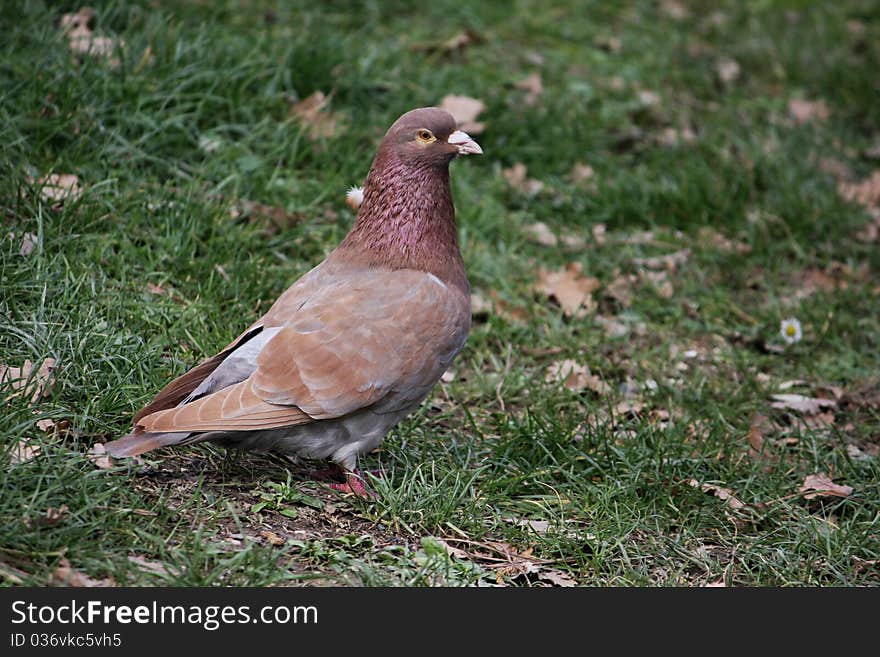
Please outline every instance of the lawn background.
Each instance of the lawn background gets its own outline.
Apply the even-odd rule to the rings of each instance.
[[[880,265],[875,218],[880,192],[860,204],[843,196],[880,167],[880,13],[875,2],[597,2],[433,3],[95,2],[95,31],[125,44],[110,57],[73,55],[59,21],[74,3],[9,2],[0,7],[0,221],[0,364],[56,359],[54,389],[36,402],[6,386],[0,424],[0,576],[5,585],[108,581],[131,585],[347,584],[352,585],[874,585],[878,584],[878,445],[880,441]],[[141,462],[97,467],[87,452],[129,429],[131,416],[170,378],[226,344],[341,240],[355,216],[344,203],[346,188],[362,181],[382,133],[406,109],[439,103],[449,93],[483,100],[482,156],[452,165],[462,249],[474,294],[484,302],[450,381],[363,462],[379,499],[369,502],[340,497],[305,476],[313,465],[201,447],[151,453]],[[570,317],[534,285],[541,275],[572,263],[599,282],[590,311]],[[547,378],[548,368],[565,358],[587,366],[608,388],[572,390]],[[333,134],[317,137],[291,108],[319,90],[328,96]],[[832,408],[808,416],[770,406],[777,392],[833,399]],[[50,173],[77,175],[82,194],[62,201],[46,199],[37,180]],[[805,477],[821,472],[854,490],[846,497],[800,495]],[[803,340],[785,346],[778,327],[789,316],[803,325]],[[543,187],[515,181],[507,170],[520,162]],[[532,100],[518,82],[539,73],[543,90]],[[557,245],[536,242],[534,223],[545,223]],[[646,263],[688,249],[676,267]],[[70,424],[56,435],[35,426],[46,419]],[[572,180],[578,163],[592,167],[591,178]],[[41,454],[16,464],[22,443]]]

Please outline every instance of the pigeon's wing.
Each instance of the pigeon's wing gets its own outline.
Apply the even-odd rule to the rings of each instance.
[[[137,424],[138,430],[150,432],[194,431],[229,431],[277,428],[344,416],[388,398],[396,403],[385,410],[391,412],[425,396],[466,340],[470,319],[469,298],[459,290],[448,286],[431,274],[409,270],[385,271],[363,270],[356,276],[345,276],[328,282],[294,308],[279,308],[272,314],[275,332],[255,355],[255,370],[246,378],[182,405],[142,417]]]
[[[134,416],[133,421],[136,425],[141,418],[161,410],[174,407],[190,395],[233,353],[261,331],[259,327],[255,328],[251,327],[216,355],[206,359],[169,383],[155,396],[153,400]]]

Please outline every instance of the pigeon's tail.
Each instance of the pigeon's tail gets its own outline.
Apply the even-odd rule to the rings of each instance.
[[[196,443],[201,442],[203,434],[194,434],[190,432],[171,432],[157,433],[140,431],[129,434],[111,442],[105,444],[106,452],[114,457],[122,457],[135,456],[162,447]]]

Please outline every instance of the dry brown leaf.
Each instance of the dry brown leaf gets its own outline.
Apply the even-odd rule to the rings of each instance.
[[[129,555],[127,559],[132,564],[137,567],[138,570],[159,576],[166,576],[171,574],[167,566],[160,562],[149,560],[139,555]]]
[[[284,539],[279,536],[274,532],[270,530],[261,530],[260,534],[270,545],[277,546],[282,545],[285,543]]]
[[[47,201],[54,201],[59,202],[67,200],[74,200],[80,196],[81,190],[78,177],[72,174],[53,174],[55,173],[42,176],[36,181],[36,185],[40,187],[40,193],[43,199]]]
[[[21,396],[29,396],[31,404],[35,404],[42,398],[49,396],[55,383],[54,374],[56,360],[52,358],[46,358],[42,362],[38,370],[34,371],[33,364],[30,360],[26,360],[21,368],[0,364],[0,388],[10,386],[14,392],[6,396],[5,401]]]
[[[441,108],[449,112],[455,118],[459,128],[472,136],[477,135],[483,132],[485,128],[485,123],[475,121],[478,115],[486,109],[485,105],[482,101],[467,96],[459,95],[447,95],[442,100],[440,104]]]
[[[146,289],[150,294],[159,295],[163,295],[167,292],[163,286],[152,283],[147,283]]]
[[[582,317],[596,309],[596,303],[592,296],[593,292],[600,288],[600,283],[596,278],[583,276],[582,265],[578,262],[571,262],[558,271],[539,270],[537,282],[533,288],[558,303],[566,316]]]
[[[651,285],[660,298],[669,299],[674,295],[674,287],[669,279],[666,271],[652,271],[644,270],[639,272],[641,279]]]
[[[97,468],[102,469],[109,469],[113,467],[113,463],[111,458],[107,453],[103,443],[98,442],[93,444],[88,454],[88,458],[92,461]]]
[[[660,4],[660,8],[663,13],[670,18],[676,21],[682,21],[686,19],[690,16],[690,12],[686,6],[677,0],[663,0]]]
[[[774,400],[770,407],[777,409],[796,411],[808,415],[813,415],[819,413],[825,408],[832,408],[836,406],[836,402],[830,399],[816,398],[812,398],[802,395],[785,393],[787,394],[774,394],[770,397]]]
[[[337,132],[341,123],[339,117],[328,109],[330,100],[323,92],[317,91],[306,98],[292,104],[290,112],[307,131],[308,136],[313,140],[325,138],[332,138]]]
[[[619,37],[612,35],[599,35],[595,37],[593,42],[596,47],[611,53],[618,53],[622,48],[622,41]]]
[[[592,374],[588,366],[580,364],[573,359],[567,359],[550,364],[545,374],[545,383],[557,383],[561,382],[570,390],[578,392],[585,390],[590,390],[600,395],[604,395],[610,393],[611,387],[596,375]]]
[[[515,86],[519,89],[526,91],[524,102],[527,106],[534,106],[543,94],[543,86],[541,74],[537,72],[533,72],[525,78],[517,82]]]
[[[797,125],[803,125],[815,121],[826,121],[830,116],[831,112],[824,100],[812,101],[800,99],[791,99],[788,106],[790,116]]]
[[[33,520],[26,517],[24,520],[26,526],[31,527],[41,527],[54,526],[63,520],[69,514],[69,508],[65,503],[57,508],[49,507],[46,511],[39,515]]]
[[[533,556],[531,547],[521,550],[501,541],[488,541],[480,542],[456,538],[434,539],[453,557],[478,563],[496,573],[497,581],[501,585],[503,576],[515,577],[533,574],[540,580],[559,586],[576,586],[577,582],[568,575],[558,570],[546,567],[548,561]],[[455,547],[462,544],[463,548]]]
[[[23,235],[21,245],[18,253],[23,257],[29,256],[34,250],[39,240],[35,234],[28,232]]]
[[[605,287],[604,294],[607,297],[612,299],[618,303],[621,307],[626,308],[632,304],[633,287],[638,280],[637,276],[630,274],[622,274],[617,276]]]
[[[543,568],[538,570],[537,574],[540,580],[545,581],[557,587],[574,587],[578,586],[578,582],[569,575],[559,570]]]
[[[629,332],[628,326],[613,316],[607,317],[599,315],[595,315],[593,319],[595,323],[601,326],[606,336],[612,338],[618,338],[626,336]]]
[[[736,510],[746,507],[746,504],[739,500],[735,495],[732,490],[713,484],[699,482],[695,479],[690,479],[687,483],[694,488],[698,488],[704,492],[712,494],[724,501],[733,509]]]
[[[39,456],[41,452],[41,448],[37,445],[22,439],[16,445],[12,450],[10,464],[14,466],[30,461]]]
[[[870,176],[857,183],[849,183],[843,182],[838,185],[838,192],[845,199],[849,201],[858,203],[868,209],[876,208],[880,207],[880,169],[872,172]]]
[[[102,579],[95,579],[73,568],[67,558],[61,557],[59,564],[51,574],[49,580],[49,586],[56,586],[79,587],[112,587],[117,585],[112,578]]]
[[[698,238],[701,243],[710,245],[719,251],[727,253],[744,254],[749,253],[751,249],[750,245],[736,240],[731,240],[721,233],[709,227],[701,227],[698,232]]]
[[[752,418],[749,430],[747,435],[747,439],[754,456],[758,454],[762,451],[764,442],[764,435],[766,428],[769,424],[769,419],[759,413]]]
[[[531,240],[545,246],[556,247],[559,241],[557,237],[544,222],[536,222],[525,227],[525,231],[529,236]]]
[[[77,12],[63,15],[60,23],[67,36],[69,48],[74,54],[91,56],[108,60],[109,64],[114,67],[119,65],[120,60],[113,56],[118,47],[124,47],[124,41],[119,40],[118,44],[113,38],[94,33],[90,26],[96,16],[94,10],[88,7],[83,7]]]
[[[728,84],[738,79],[741,70],[739,64],[735,59],[723,57],[716,62],[716,71],[721,82],[725,84]]]
[[[637,96],[640,103],[646,107],[650,107],[658,105],[661,99],[659,94],[653,91],[644,89],[637,92]]]
[[[661,130],[656,136],[656,140],[663,145],[672,147],[677,146],[682,143],[688,144],[696,141],[697,136],[693,129],[688,126],[684,126],[680,128],[668,127]]]
[[[633,263],[637,266],[652,269],[666,269],[672,273],[681,265],[687,262],[691,254],[691,249],[683,249],[678,251],[660,256],[648,257],[643,258],[639,257],[633,258]]]
[[[595,174],[593,167],[588,164],[581,162],[576,162],[570,175],[571,181],[577,184],[594,178]]]
[[[817,473],[806,476],[798,491],[804,498],[808,500],[820,497],[837,497],[846,498],[855,491],[852,487],[833,483],[827,473]]]
[[[502,169],[502,173],[505,179],[511,187],[520,191],[530,197],[534,196],[541,192],[544,187],[544,183],[538,180],[527,177],[527,167],[522,163],[517,163],[509,168]]]
[[[57,420],[49,418],[44,418],[36,422],[37,428],[44,432],[59,436],[67,435],[70,430],[70,421],[65,419]]]

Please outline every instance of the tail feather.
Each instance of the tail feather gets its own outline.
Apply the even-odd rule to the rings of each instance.
[[[141,431],[129,434],[105,444],[106,452],[114,457],[122,457],[135,456],[162,447],[196,443],[201,442],[203,434],[192,434],[192,432],[174,432],[154,433]]]

